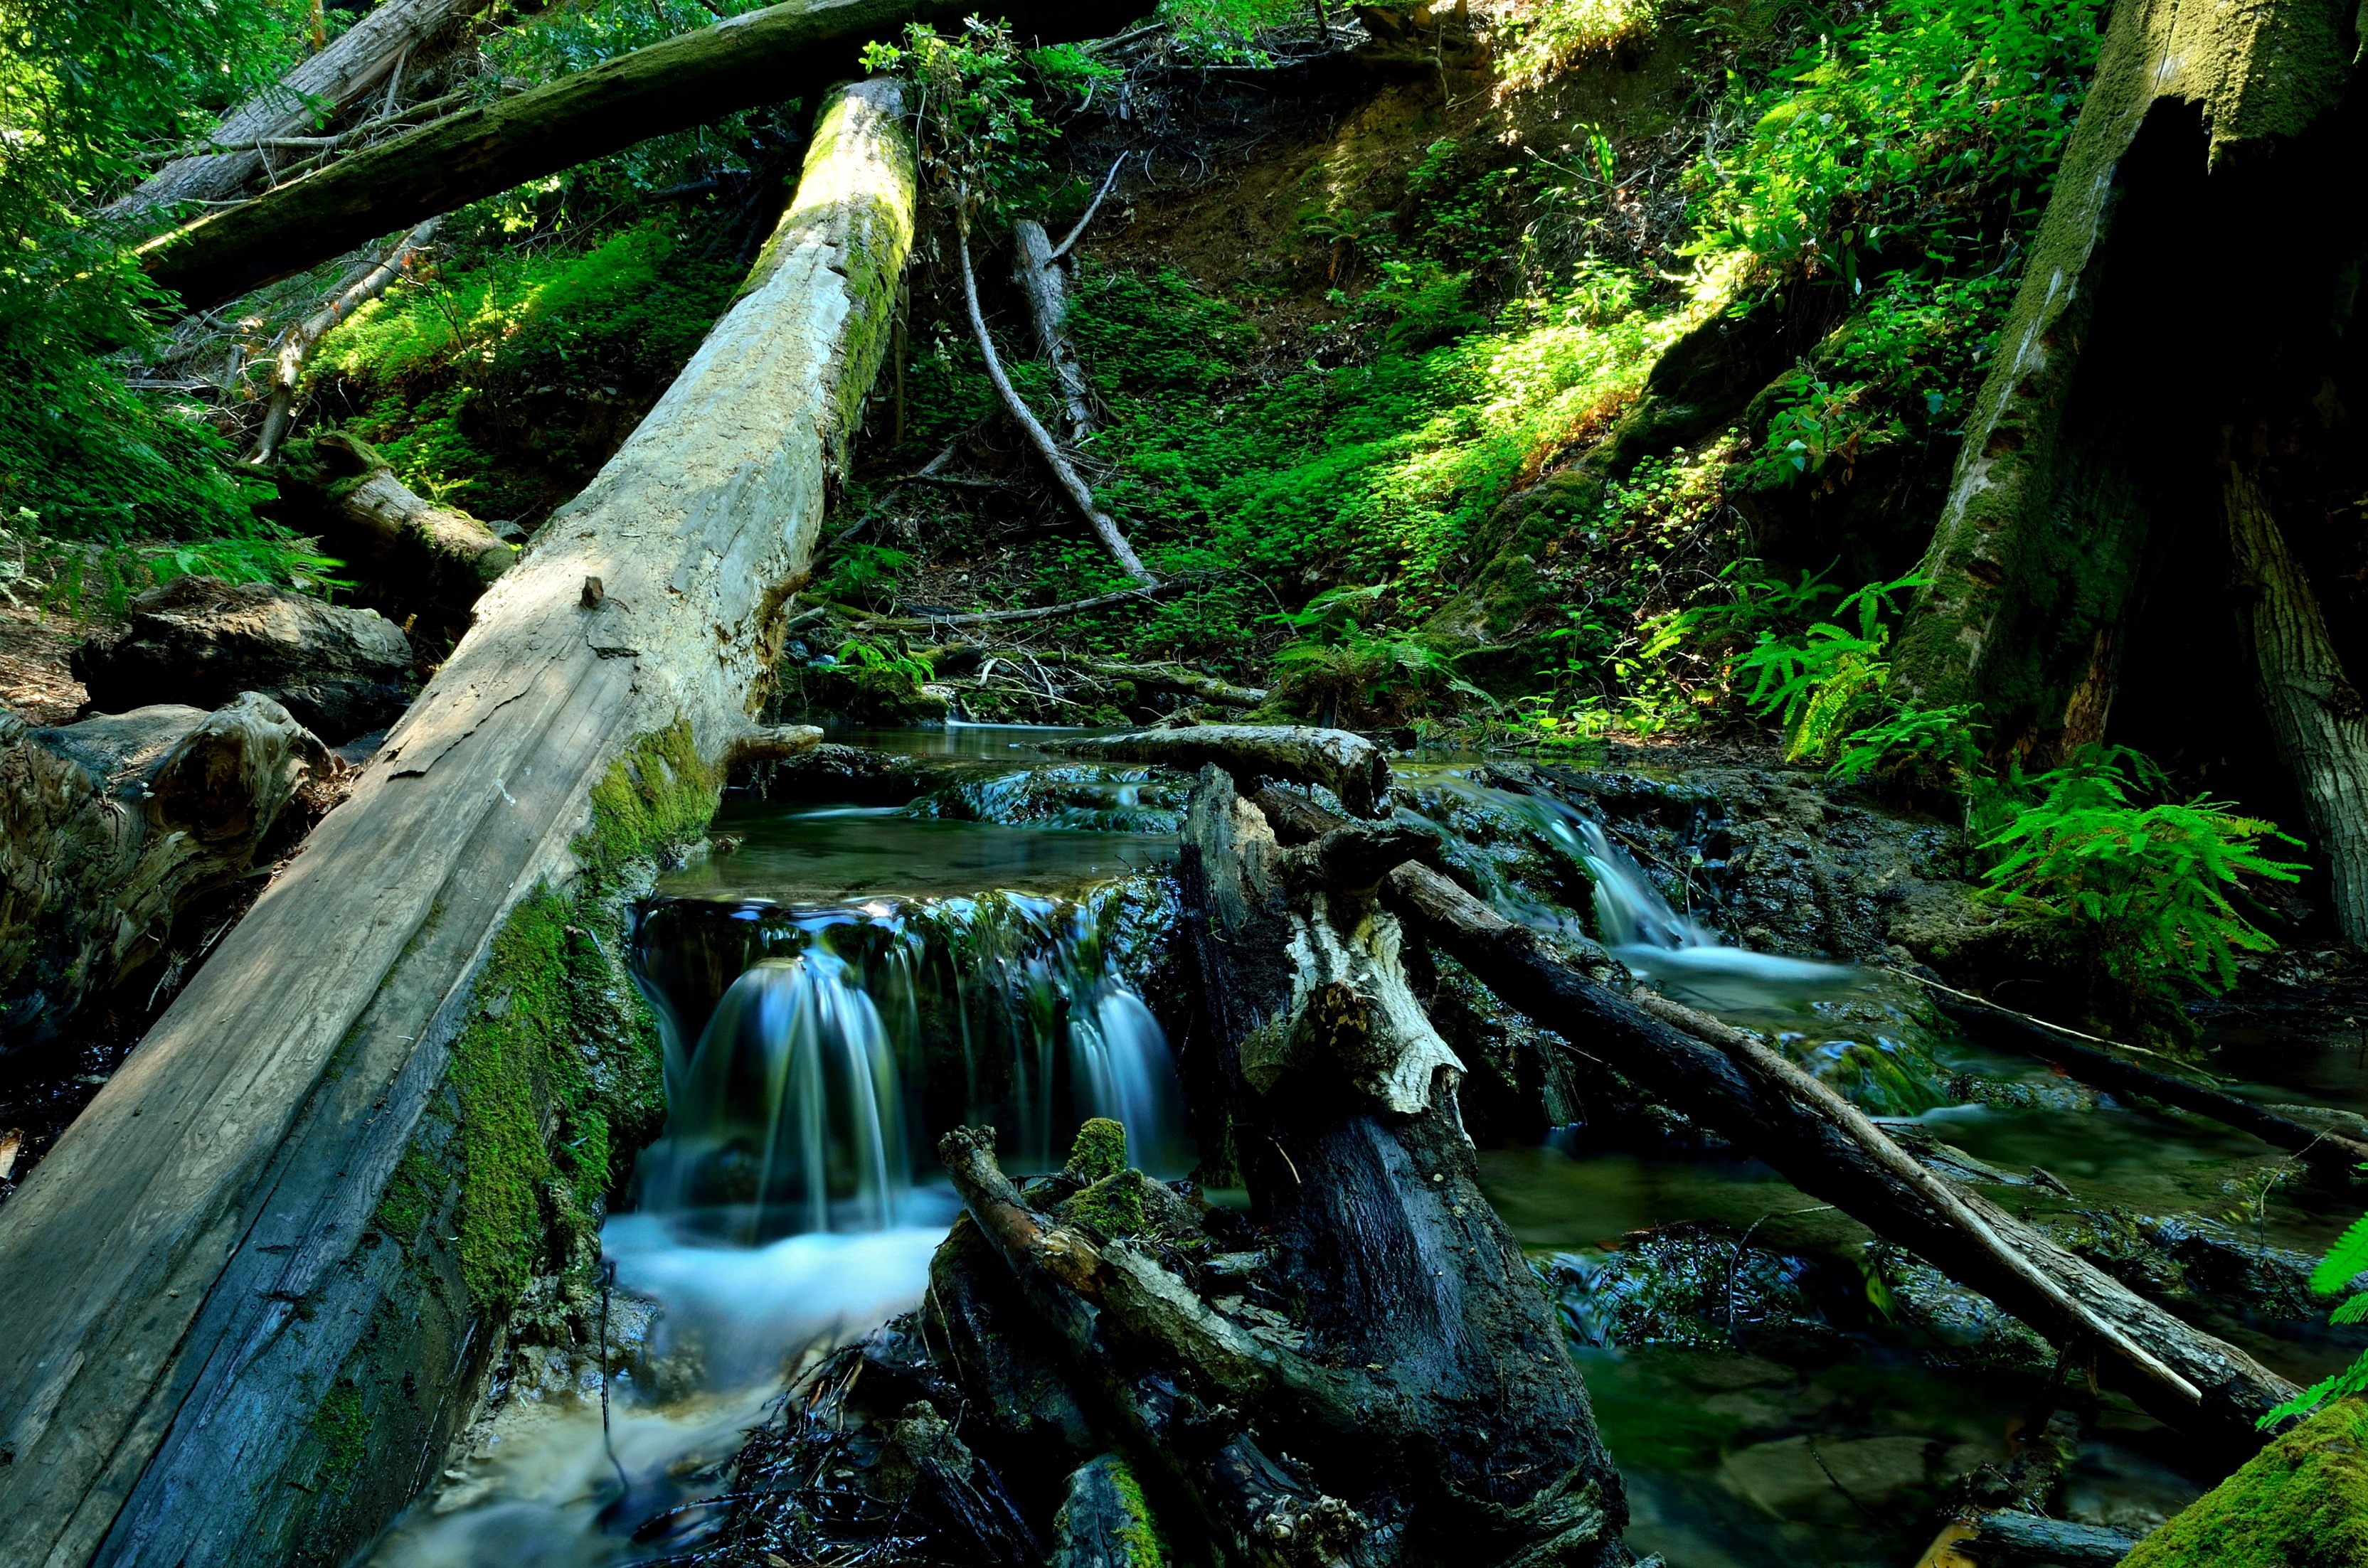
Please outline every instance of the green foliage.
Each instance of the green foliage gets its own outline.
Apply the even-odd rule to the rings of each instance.
[[[1693,172],[1697,255],[1747,256],[1775,276],[1837,277],[1857,292],[1862,266],[1914,266],[1991,244],[2034,218],[2078,111],[2097,45],[2094,0],[1895,0],[1865,25],[1824,37],[1799,52],[1771,85],[1736,105],[1753,123],[1741,145],[1707,155]]]
[[[2215,993],[2235,983],[2235,952],[2269,950],[2275,943],[2238,913],[2230,898],[2247,876],[2292,882],[2302,866],[2268,858],[2263,840],[2299,844],[2267,821],[2234,814],[2224,802],[2201,798],[2141,806],[2131,796],[2160,792],[2167,783],[2157,767],[2126,747],[2085,746],[2068,764],[2030,781],[2039,797],[1981,846],[2002,856],[1985,874],[1992,896],[2005,903],[2078,922],[2094,933],[2101,963],[2113,979],[2135,992],[2167,980],[2188,980]]]
[[[867,70],[902,74],[920,89],[918,153],[923,168],[939,185],[954,193],[962,222],[983,210],[1003,218],[1023,207],[1040,206],[1047,186],[1054,182],[1045,153],[1056,133],[1050,113],[1060,102],[1122,74],[1072,48],[1027,51],[1017,44],[1007,23],[968,17],[951,38],[924,23],[908,23],[904,44],[867,43],[861,58]]]
[[[1486,705],[1492,701],[1483,690],[1459,676],[1446,655],[1419,637],[1368,630],[1360,617],[1372,613],[1384,591],[1378,586],[1335,590],[1320,596],[1299,612],[1280,612],[1270,617],[1302,634],[1279,649],[1274,657],[1277,677],[1270,702],[1293,716],[1331,724],[1346,722],[1395,723],[1466,698]]]
[[[1503,51],[1499,78],[1510,88],[1537,87],[1588,57],[1607,54],[1622,44],[1648,34],[1659,19],[1657,0],[1544,0],[1526,16],[1509,18],[1500,26],[1498,43]]]
[[[2272,1440],[2226,1481],[2141,1540],[2123,1561],[2123,1568],[2354,1568],[2368,1561],[2368,1403],[2345,1398],[2328,1405],[2303,1426]]]
[[[891,601],[897,578],[915,563],[910,552],[885,546],[858,542],[838,547],[833,556],[830,570],[813,586],[813,596],[822,599],[855,603],[873,608],[883,608]]]
[[[2354,1221],[2315,1268],[2309,1282],[2313,1290],[2321,1295],[2349,1294],[2333,1311],[2328,1318],[2331,1324],[2347,1325],[2368,1322],[2368,1290],[2351,1291],[2351,1288],[2368,1269],[2368,1214]],[[2363,1352],[2348,1366],[2261,1416],[2258,1424],[2265,1431],[2294,1416],[2307,1415],[2328,1402],[2368,1392],[2368,1352]]]
[[[1816,622],[1798,642],[1764,631],[1754,648],[1736,661],[1737,672],[1755,677],[1748,700],[1755,711],[1779,716],[1788,732],[1787,760],[1830,761],[1846,739],[1857,739],[1858,722],[1873,716],[1884,700],[1890,672],[1884,655],[1890,636],[1889,620],[1900,612],[1894,597],[1924,584],[1913,574],[1884,584],[1870,584],[1847,596],[1835,607],[1835,620]],[[1855,625],[1845,624],[1856,610]]]
[[[1834,778],[1849,783],[1913,778],[1963,783],[1973,777],[1980,759],[1975,738],[1984,727],[1977,719],[1978,705],[1965,704],[1928,710],[1911,704],[1901,706],[1875,722],[1848,733],[1829,770]]]

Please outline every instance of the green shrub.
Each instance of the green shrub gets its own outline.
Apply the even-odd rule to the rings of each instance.
[[[2309,1281],[2313,1290],[2321,1295],[2343,1294],[2368,1268],[2368,1215],[2351,1224],[2314,1270]],[[2265,1431],[2293,1415],[2305,1415],[2331,1401],[2368,1392],[2368,1351],[2364,1351],[2348,1366],[2260,1417],[2258,1425]],[[2331,1324],[2349,1325],[2368,1322],[2368,1290],[2353,1291],[2328,1314]]]

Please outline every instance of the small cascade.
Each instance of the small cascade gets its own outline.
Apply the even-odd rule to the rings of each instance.
[[[667,1137],[643,1157],[644,1207],[655,1212],[715,1214],[731,1238],[746,1243],[786,1233],[882,1231],[899,1223],[912,1183],[911,1137],[902,1071],[879,1008],[836,956],[820,949],[757,962],[731,983],[686,1063],[671,1075]]]

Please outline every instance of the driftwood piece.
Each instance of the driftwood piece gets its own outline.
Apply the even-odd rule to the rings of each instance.
[[[651,137],[708,122],[742,109],[814,93],[848,64],[861,40],[896,37],[908,20],[956,25],[972,8],[950,0],[788,0],[612,59],[531,91],[462,110],[144,245],[139,254],[152,281],[179,295],[188,310],[205,309],[486,196],[616,152]],[[1125,18],[1123,10],[1086,0],[1036,0],[1010,18],[1045,44],[1105,32]]]
[[[421,45],[462,24],[482,7],[482,0],[383,0],[330,44],[300,62],[278,84],[229,113],[209,138],[214,145],[235,150],[201,153],[173,161],[107,209],[108,217],[125,222],[179,202],[232,199],[270,173],[266,152],[286,146],[324,115],[332,117],[358,103],[397,72]]]
[[[1151,729],[1050,743],[1046,749],[1086,759],[1153,763],[1192,772],[1212,763],[1240,778],[1266,778],[1330,789],[1351,814],[1368,819],[1386,815],[1391,776],[1385,753],[1371,740],[1346,731],[1299,726],[1196,725],[1169,729]]]
[[[321,743],[271,699],[249,692],[211,713],[190,706],[153,706],[55,729],[28,729],[16,715],[0,712],[0,1057],[50,1040],[87,997],[118,988],[162,952],[176,916],[201,897],[246,874],[285,805],[308,778],[324,777],[335,765]]]
[[[2337,925],[2354,947],[2368,946],[2368,706],[2346,674],[2319,604],[2278,525],[2262,487],[2243,462],[2231,462],[2225,480],[2224,503],[2238,584],[2237,611],[2254,658],[2255,687],[2286,768],[2303,800],[2312,838],[2328,861]]]
[[[51,1563],[275,1562],[356,1545],[434,1469],[440,1441],[469,1410],[499,1307],[461,1299],[460,1342],[404,1364],[411,1437],[373,1423],[358,1464],[280,1483],[351,1358],[411,1335],[429,1284],[392,1248],[360,1244],[390,1180],[440,1084],[480,967],[520,900],[574,875],[587,829],[657,847],[652,824],[594,810],[596,786],[632,804],[652,793],[682,818],[711,799],[712,768],[751,733],[784,602],[810,564],[826,489],[882,359],[915,221],[915,182],[899,86],[883,79],[825,99],[799,190],[742,294],[638,430],[485,598],[477,622],[306,848],[221,946],[0,1216],[0,1561]]]
[[[1656,1096],[1766,1161],[1804,1191],[1831,1202],[1886,1238],[1909,1247],[1958,1281],[1988,1296],[2058,1344],[2097,1353],[2100,1368],[2162,1420],[2241,1452],[2259,1446],[2255,1419],[2293,1396],[2294,1387],[2236,1347],[2188,1326],[1975,1194],[1950,1189],[1827,1090],[1752,1038],[1648,994],[1634,1002],[1584,977],[1539,934],[1510,923],[1437,873],[1412,864],[1394,871],[1384,888],[1387,903],[1513,1008],[1606,1061]]]

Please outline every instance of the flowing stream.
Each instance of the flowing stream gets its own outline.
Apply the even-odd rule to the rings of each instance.
[[[632,965],[664,1034],[669,1119],[602,1233],[619,1355],[603,1418],[600,1368],[580,1357],[521,1355],[506,1402],[472,1431],[473,1449],[363,1557],[381,1568],[628,1563],[681,1550],[712,1523],[740,1437],[804,1360],[915,1304],[956,1205],[930,1150],[946,1127],[991,1122],[1015,1172],[1056,1166],[1085,1116],[1124,1121],[1137,1164],[1170,1178],[1192,1168],[1173,1054],[1144,994],[1175,911],[1161,868],[1174,851],[1181,781],[1047,758],[1024,730],[965,727],[843,737],[963,766],[959,782],[903,807],[729,801],[715,826],[722,852],[666,876],[636,927]],[[1912,1263],[1869,1252],[1865,1232],[1753,1161],[1619,1128],[1570,1124],[1539,1146],[1483,1151],[1489,1194],[1554,1288],[1635,1513],[1631,1543],[1691,1568],[1913,1563],[1931,1536],[1931,1510],[1962,1475],[2006,1460],[2030,1411],[2005,1369],[2049,1354],[1982,1302]],[[1766,1034],[1875,1116],[1924,1125],[2005,1172],[2044,1166],[2096,1205],[2146,1216],[2245,1211],[2251,1244],[2294,1251],[2325,1245],[2341,1217],[2299,1208],[2282,1187],[2232,1196],[2228,1172],[2259,1166],[2262,1146],[2210,1123],[2143,1115],[2078,1089],[2038,1064],[1980,1052],[1940,1023],[1911,984],[1886,972],[1744,950],[1677,907],[1603,824],[1554,799],[1486,788],[1452,767],[1404,769],[1404,819],[1433,825],[1461,852],[1482,839],[1522,850],[1465,859],[1502,911],[1541,927],[1582,929],[1667,992]],[[2093,1521],[2144,1525],[2178,1508],[2207,1481],[2167,1428],[2110,1406],[2076,1457],[2066,1505]],[[2330,1366],[2350,1352],[2283,1325],[2213,1323],[2293,1373]],[[2315,1104],[2358,1104],[2359,1073],[2305,1062]]]

